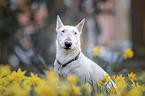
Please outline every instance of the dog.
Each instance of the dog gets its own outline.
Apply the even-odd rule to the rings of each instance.
[[[91,60],[86,57],[81,51],[80,45],[81,47],[80,38],[81,33],[82,35],[82,30],[84,25],[85,19],[82,20],[79,24],[75,26],[63,25],[63,24],[59,16],[57,16],[57,21],[56,30],[57,34],[56,45],[56,58],[54,64],[54,69],[57,73],[60,79],[61,78],[66,79],[67,75],[72,74],[78,76],[80,82],[82,83],[87,82],[92,82],[93,80],[93,84],[96,84],[96,82],[101,82],[99,81],[103,79],[103,73],[105,76],[108,75],[101,67]],[[114,87],[115,85],[115,84],[111,79],[111,81],[113,84]],[[112,85],[111,83],[110,85]]]

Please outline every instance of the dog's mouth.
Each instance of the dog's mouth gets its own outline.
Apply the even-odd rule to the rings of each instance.
[[[67,50],[71,50],[73,48],[69,47],[66,47],[65,45],[64,49]]]

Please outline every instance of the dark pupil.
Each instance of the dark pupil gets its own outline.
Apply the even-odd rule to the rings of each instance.
[[[77,34],[76,32],[75,34]]]
[[[64,33],[64,29],[62,32]]]

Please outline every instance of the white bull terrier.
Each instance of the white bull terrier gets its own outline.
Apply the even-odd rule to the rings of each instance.
[[[66,78],[66,76],[70,74],[77,75],[80,81],[83,82],[89,82],[93,81],[95,85],[97,83],[95,82],[102,80],[103,78],[103,74],[106,75],[108,75],[101,67],[91,60],[86,57],[81,51],[80,45],[80,36],[82,32],[83,27],[85,20],[84,18],[77,26],[75,26],[63,25],[63,24],[59,16],[57,16],[57,24],[56,29],[57,33],[56,46],[56,58],[54,64],[54,69],[57,73],[60,78]],[[111,80],[111,81],[115,87],[115,83]]]

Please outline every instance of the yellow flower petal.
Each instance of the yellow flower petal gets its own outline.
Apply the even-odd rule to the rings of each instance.
[[[78,77],[75,75],[69,75],[68,74],[67,79],[71,84],[76,84],[78,80]]]
[[[128,57],[129,58],[131,59],[134,55],[134,53],[130,47],[129,49],[125,50],[124,53],[124,58],[126,61]]]
[[[96,56],[101,53],[101,50],[99,46],[95,46],[97,47],[94,47],[92,53],[93,51],[94,56]]]

